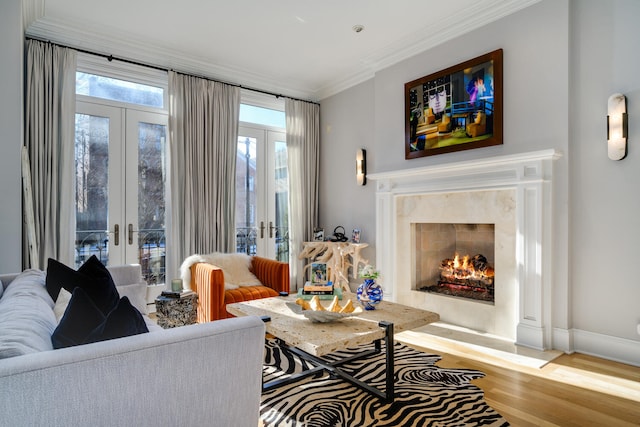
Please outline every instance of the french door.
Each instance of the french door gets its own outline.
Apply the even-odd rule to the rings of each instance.
[[[246,126],[240,126],[237,148],[236,197],[236,238],[237,252],[241,252],[289,262],[288,176],[286,142],[284,132]]]
[[[143,274],[148,284],[164,284],[165,278],[165,151],[167,116],[152,112],[85,102],[77,102],[75,146],[76,196],[76,264],[80,265],[92,255],[96,255],[106,265],[137,263],[142,265]]]

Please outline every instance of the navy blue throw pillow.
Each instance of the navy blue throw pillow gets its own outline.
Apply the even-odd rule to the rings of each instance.
[[[89,334],[85,340],[85,343],[88,343],[124,337],[149,332],[146,324],[140,312],[130,303],[127,296],[121,298],[116,307],[107,315],[105,320]]]
[[[82,288],[77,287],[74,291],[64,314],[51,339],[55,349],[101,341],[149,332],[140,312],[132,306],[127,297],[123,297],[112,311],[105,317]]]
[[[48,260],[46,280],[46,288],[53,300],[57,300],[60,289],[63,288],[72,293],[76,287],[81,287],[105,316],[116,306],[119,300],[119,295],[110,273],[94,254],[77,270],[77,271],[53,259]]]
[[[104,322],[105,317],[82,288],[77,287],[73,292],[70,300],[63,316],[53,333],[51,338],[54,349],[68,347],[83,344],[87,336]]]

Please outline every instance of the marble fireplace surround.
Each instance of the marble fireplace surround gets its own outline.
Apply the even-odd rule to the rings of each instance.
[[[538,349],[552,349],[551,297],[552,292],[551,253],[553,161],[561,157],[560,153],[553,149],[533,152],[372,174],[367,176],[376,183],[376,265],[383,274],[381,282],[387,299],[407,305],[437,312],[445,322],[500,336],[521,345]],[[415,263],[415,223],[495,223],[495,264],[496,276],[494,305],[429,293],[416,290]]]

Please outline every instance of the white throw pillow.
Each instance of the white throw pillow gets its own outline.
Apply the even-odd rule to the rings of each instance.
[[[57,324],[64,314],[67,307],[71,298],[71,293],[63,288],[61,288],[56,301],[54,308],[54,313],[56,318]]]
[[[225,281],[225,289],[233,289],[242,286],[257,286],[262,284],[250,270],[251,262],[251,257],[245,254],[237,253],[215,253],[211,255],[211,263],[223,270]]]

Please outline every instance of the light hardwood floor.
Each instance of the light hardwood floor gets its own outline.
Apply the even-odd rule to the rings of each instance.
[[[446,344],[438,343],[437,349],[427,348],[428,343],[418,345],[407,343],[414,347],[427,352],[442,355],[442,360],[438,362],[439,366],[481,370],[487,376],[472,382],[484,390],[486,402],[503,415],[512,426],[605,426],[609,427],[626,426],[640,426],[640,368],[581,354],[561,355],[540,368],[524,366],[499,357],[479,353],[453,343]]]

